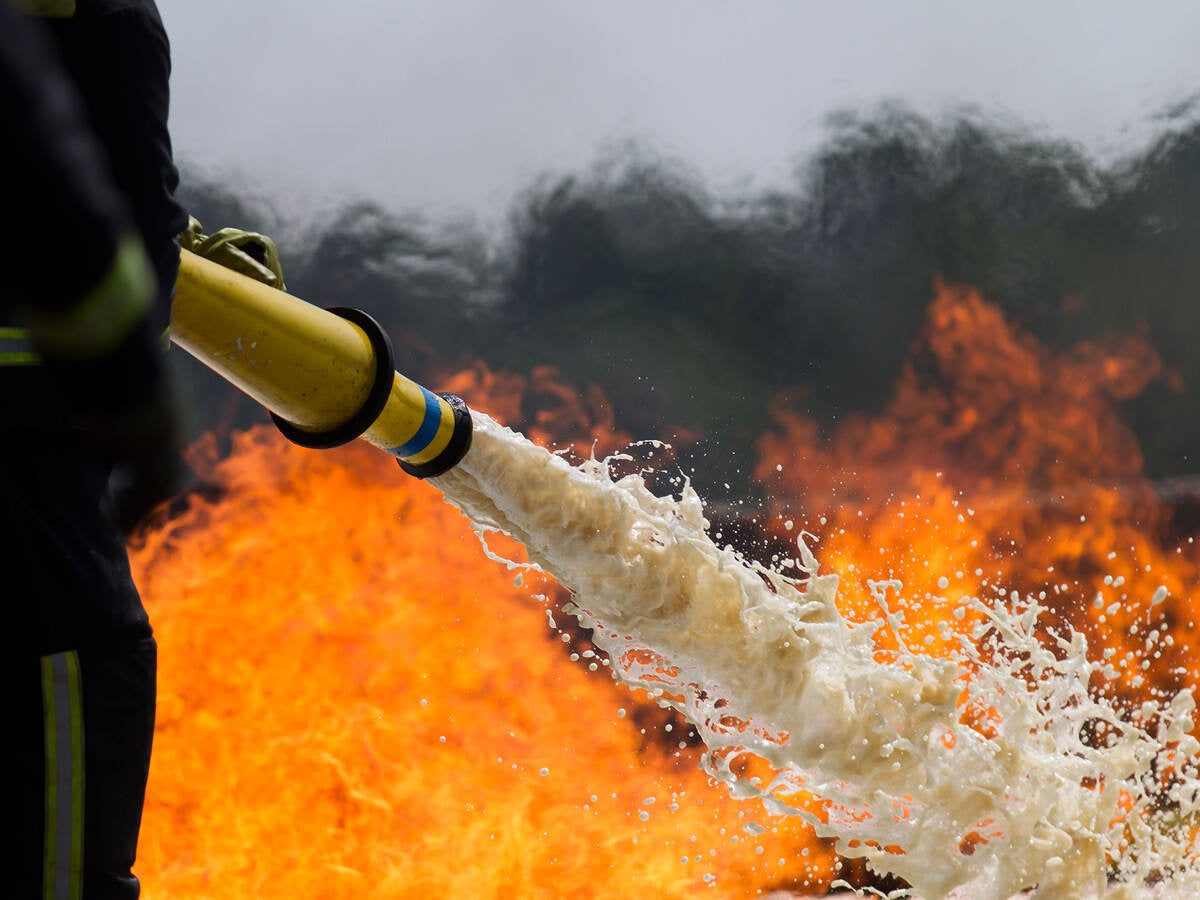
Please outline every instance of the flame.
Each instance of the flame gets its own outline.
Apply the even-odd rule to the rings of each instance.
[[[904,640],[938,654],[973,624],[955,603],[964,596],[1034,595],[1111,656],[1129,699],[1172,693],[1195,679],[1200,667],[1190,649],[1195,640],[1194,592],[1200,567],[1195,534],[1179,533],[1169,500],[1145,477],[1138,440],[1120,416],[1119,401],[1137,395],[1154,379],[1167,376],[1157,355],[1139,335],[1119,335],[1103,343],[1085,342],[1057,354],[1017,329],[975,289],[938,283],[921,332],[888,404],[878,414],[850,416],[827,434],[801,413],[777,403],[770,431],[762,438],[757,476],[768,489],[771,528],[777,539],[793,539],[801,529],[817,537],[822,564],[842,575],[841,608],[852,618],[878,617],[883,602],[902,608]],[[811,518],[793,523],[799,509]]]
[[[432,487],[401,474],[388,458],[363,444],[323,453],[296,448],[265,427],[234,435],[232,454],[218,461],[196,452],[211,489],[193,495],[186,511],[144,536],[131,554],[136,576],[156,624],[161,649],[159,715],[139,861],[146,897],[258,898],[691,896],[705,888],[715,896],[743,897],[768,888],[819,889],[829,884],[838,863],[804,825],[732,798],[699,770],[699,752],[680,721],[615,685],[604,665],[568,630],[547,598],[553,585],[519,585],[511,572],[485,558],[467,522]]]
[[[699,770],[700,751],[684,720],[613,684],[604,662],[559,608],[565,593],[552,582],[532,583],[486,558],[468,524],[432,487],[400,474],[388,458],[363,444],[326,452],[303,451],[262,427],[234,435],[232,453],[217,460],[211,439],[194,452],[208,489],[191,494],[186,510],[140,538],[130,555],[161,644],[159,718],[139,861],[146,897],[616,897],[750,896],[776,890],[822,893],[839,877],[877,885],[858,863],[839,859],[797,819],[770,815],[758,801],[738,801]],[[780,400],[761,444],[757,476],[769,493],[767,528],[780,547],[805,533],[819,537],[822,566],[842,575],[841,609],[858,620],[900,608],[905,620],[879,635],[881,657],[899,640],[941,654],[974,623],[955,601],[967,595],[1042,594],[1055,613],[1103,645],[1129,701],[1172,691],[1195,679],[1193,593],[1200,567],[1194,538],[1171,517],[1171,505],[1144,475],[1137,440],[1121,419],[1118,404],[1167,372],[1141,337],[1128,335],[1055,353],[1015,328],[975,290],[939,284],[922,333],[888,404],[876,414],[851,417],[829,432]],[[576,390],[545,366],[523,376],[475,367],[438,383],[541,443],[604,455],[629,443],[598,390]],[[959,849],[971,854],[994,836],[983,821]],[[986,731],[991,710],[968,709],[962,713]]]

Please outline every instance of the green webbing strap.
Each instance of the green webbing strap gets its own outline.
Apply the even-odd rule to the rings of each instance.
[[[277,247],[272,239],[262,234],[235,228],[224,228],[210,235],[204,234],[200,222],[193,217],[189,217],[188,229],[179,237],[181,248],[280,290],[286,290]]]

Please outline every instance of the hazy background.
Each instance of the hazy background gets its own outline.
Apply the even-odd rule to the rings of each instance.
[[[618,425],[636,436],[700,435],[689,453],[705,496],[742,495],[773,397],[781,396],[825,424],[881,406],[912,347],[938,276],[978,286],[1021,329],[1056,350],[1113,334],[1140,334],[1162,355],[1166,374],[1121,408],[1139,437],[1152,478],[1199,474],[1192,453],[1200,439],[1195,387],[1200,376],[1200,108],[1200,7],[1184,2],[993,3],[623,2],[254,3],[161,1],[174,52],[172,125],[188,204],[205,225],[257,227],[279,237],[291,291],[316,303],[364,307],[385,324],[401,351],[400,369],[435,388],[442,373],[475,360],[516,373],[551,364],[579,391],[592,383],[604,390]],[[181,362],[197,430],[261,420],[261,411],[185,358]]]
[[[807,0],[561,2],[557,0],[441,0],[434,2],[227,0],[162,0],[161,9],[174,46],[173,124],[179,156],[191,165],[234,174],[265,190],[333,201],[364,195],[390,208],[498,213],[537,175],[577,171],[607,145],[633,138],[695,170],[717,188],[779,183],[822,140],[827,113],[899,98],[927,116],[965,103],[1082,145],[1105,159],[1145,142],[1162,110],[1186,98],[1200,85],[1200,6],[1183,0],[967,3],[933,0],[820,3]]]

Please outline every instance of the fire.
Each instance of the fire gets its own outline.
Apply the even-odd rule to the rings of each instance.
[[[1180,533],[1169,504],[1142,473],[1142,452],[1116,406],[1165,374],[1157,354],[1137,335],[1121,335],[1104,344],[1082,343],[1059,355],[1019,331],[975,290],[939,283],[923,329],[889,402],[878,415],[849,417],[827,436],[799,412],[778,408],[772,430],[762,440],[758,476],[768,488],[772,527],[777,537],[793,537],[801,527],[819,538],[817,550],[825,567],[842,575],[842,610],[854,619],[878,615],[882,596],[905,605],[905,640],[935,653],[970,624],[955,618],[956,600],[965,596],[1002,597],[1013,591],[1040,596],[1044,605],[1108,650],[1131,700],[1193,684],[1200,667],[1194,659],[1195,625],[1192,609],[1200,566],[1195,534]]]
[[[145,537],[132,554],[137,579],[156,622],[161,649],[159,718],[139,866],[147,897],[526,897],[691,896],[705,888],[717,896],[740,897],[771,888],[818,889],[830,883],[836,862],[805,827],[733,798],[703,775],[683,724],[613,684],[604,665],[564,631],[562,616],[484,554],[465,520],[432,487],[403,475],[388,458],[363,444],[328,453],[298,449],[266,428],[235,435],[231,455],[206,465],[210,491],[192,496],[186,511]]]
[[[139,864],[148,897],[654,896],[751,896],[779,889],[818,894],[852,870],[797,819],[769,815],[758,801],[737,801],[699,770],[700,750],[683,720],[613,684],[605,662],[561,611],[562,589],[515,575],[485,556],[467,522],[433,487],[402,475],[385,455],[363,445],[322,452],[300,450],[265,428],[236,435],[226,458],[195,451],[210,490],[192,494],[184,511],[141,538],[131,557],[161,642],[159,723]],[[1143,474],[1139,446],[1115,406],[1164,373],[1155,353],[1134,335],[1055,354],[1015,328],[973,290],[939,285],[922,335],[886,408],[847,420],[827,435],[801,413],[780,404],[760,447],[771,535],[782,548],[804,533],[816,536],[823,569],[842,575],[841,609],[851,618],[879,617],[881,604],[905,615],[879,644],[884,659],[897,640],[939,655],[973,624],[958,599],[1030,593],[1104,647],[1128,701],[1162,695],[1194,680],[1192,598],[1200,567],[1195,541]],[[599,392],[573,390],[548,368],[521,377],[476,367],[438,383],[540,442],[603,454],[628,443]],[[998,835],[983,821],[959,849],[969,855]],[[993,711],[982,707],[962,712],[983,732]]]

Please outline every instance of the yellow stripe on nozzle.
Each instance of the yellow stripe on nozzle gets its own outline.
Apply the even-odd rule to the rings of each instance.
[[[275,423],[289,439],[304,446],[326,449],[361,437],[396,457],[404,471],[423,478],[441,474],[459,462],[471,443],[471,413],[459,397],[434,394],[394,370],[391,343],[383,329],[366,313],[352,309],[325,310],[184,250],[172,308],[171,340],[271,411]]]

